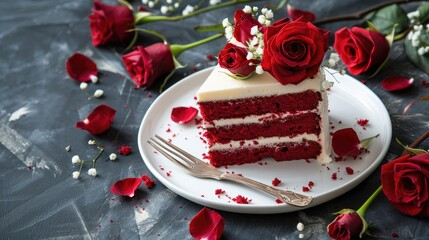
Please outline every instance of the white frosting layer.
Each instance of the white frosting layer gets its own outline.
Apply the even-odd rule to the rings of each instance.
[[[219,127],[231,125],[246,124],[261,123],[265,120],[276,119],[284,119],[288,117],[295,116],[303,114],[312,112],[313,113],[318,113],[317,109],[313,109],[315,110],[301,111],[294,113],[281,113],[283,114],[275,113],[271,113],[260,115],[250,115],[243,118],[238,118],[224,119],[212,120],[213,124],[207,122],[203,122],[203,127],[208,128]]]
[[[244,80],[240,80],[234,79],[227,75],[228,71],[222,68],[218,65],[214,69],[210,75],[197,92],[197,102],[213,101],[220,100],[226,100],[264,96],[269,96],[302,92],[308,90],[321,91],[321,83],[324,78],[322,71],[320,71],[311,79],[307,79],[296,85],[292,84],[282,85],[276,79],[266,72],[260,76],[256,74],[248,79]]]

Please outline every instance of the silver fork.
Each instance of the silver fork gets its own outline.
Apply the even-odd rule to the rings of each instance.
[[[168,159],[191,175],[200,178],[209,178],[219,180],[227,180],[249,186],[274,196],[283,202],[294,206],[303,207],[308,205],[313,201],[312,197],[286,190],[281,190],[254,180],[235,174],[224,173],[213,166],[193,156],[182,149],[170,143],[156,134],[154,138],[149,138],[148,143]]]

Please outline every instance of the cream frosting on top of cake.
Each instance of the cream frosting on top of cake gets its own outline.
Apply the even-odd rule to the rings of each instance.
[[[303,81],[296,85],[292,84],[282,85],[276,79],[266,72],[260,75],[255,74],[248,79],[244,80],[233,79],[227,74],[231,74],[225,69],[224,69],[217,65],[198,91],[196,95],[198,103],[199,102],[222,100],[226,100],[264,96],[268,96],[285,94],[302,92],[308,90],[322,91],[321,83],[324,79],[323,69],[321,70],[314,76]]]

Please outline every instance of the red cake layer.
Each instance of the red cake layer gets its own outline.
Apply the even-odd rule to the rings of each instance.
[[[276,118],[264,120],[262,118],[260,123],[245,124],[237,125],[230,125],[222,127],[207,128],[204,134],[210,146],[214,143],[227,143],[232,140],[239,140],[256,139],[260,137],[287,136],[293,137],[299,134],[307,133],[319,135],[320,131],[320,117],[315,112],[309,112],[291,116],[284,118]]]
[[[236,149],[232,149],[223,151],[209,151],[207,158],[210,160],[210,164],[216,167],[220,167],[220,166],[250,163],[256,162],[266,157],[273,157],[277,161],[283,161],[301,159],[307,159],[316,158],[321,152],[321,148],[320,144],[314,141],[308,141],[304,142],[288,143],[283,143],[275,145],[267,146],[262,146],[254,148],[248,148],[244,147]]]
[[[299,111],[311,110],[316,108],[321,100],[321,93],[309,90],[308,90],[303,92],[283,95],[263,97],[258,97],[232,100],[218,101],[199,102],[200,113],[205,121],[210,122],[214,120],[225,118],[226,119],[244,117],[249,115],[271,113],[280,113],[289,112],[293,113]]]

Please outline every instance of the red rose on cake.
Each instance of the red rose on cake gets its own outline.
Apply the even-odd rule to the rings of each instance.
[[[92,42],[94,46],[100,46],[109,43],[126,43],[133,37],[134,33],[130,31],[134,28],[134,18],[132,10],[126,7],[122,6],[113,6],[104,4],[98,1],[94,1],[93,6],[92,13],[89,17],[91,32]]]
[[[264,35],[264,49],[262,61],[262,68],[267,71],[282,84],[297,84],[305,79],[314,75],[317,73],[328,47],[329,32],[318,28],[309,22],[291,21],[283,19],[275,22],[272,26],[266,28]]]
[[[256,65],[259,61],[252,59],[247,59],[247,51],[245,48],[237,46],[231,43],[227,43],[224,48],[224,49],[220,51],[218,58],[218,62],[221,67],[228,70],[233,74],[239,77],[247,77],[255,71]]]
[[[253,18],[252,14],[251,13],[247,13],[242,10],[237,10],[234,15],[234,38],[238,41],[245,45],[247,45],[248,41],[254,37],[251,33],[251,28],[257,25],[259,29],[262,25],[257,19]]]
[[[344,28],[340,29],[335,34],[335,39],[334,48],[337,52],[351,74],[356,75],[373,71],[383,63],[388,56],[390,47],[388,42],[384,36],[381,33],[357,27],[350,28],[352,29]]]

